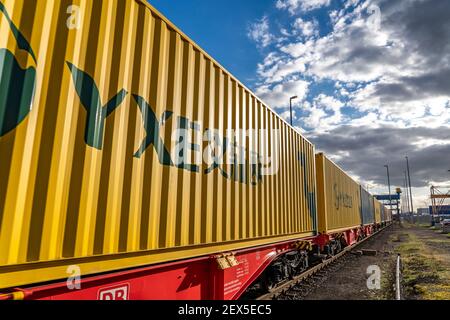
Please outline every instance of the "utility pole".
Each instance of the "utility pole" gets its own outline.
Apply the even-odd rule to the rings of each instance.
[[[386,167],[387,171],[388,184],[389,196],[389,207],[392,211],[392,203],[391,188],[390,181],[389,166],[387,165],[383,166]]]
[[[290,123],[292,127],[293,125],[293,121],[292,106],[292,101],[298,98],[298,96],[294,96],[290,98]]]
[[[407,155],[406,157],[407,165],[408,177],[409,185],[410,195],[411,207],[411,211],[413,215],[414,213],[413,197],[412,195],[411,178],[410,174],[409,159]]]
[[[408,212],[408,215],[411,211],[410,210],[410,202],[408,184],[407,176],[407,172],[405,170],[404,172],[405,178],[404,183],[405,191],[406,191],[405,195],[406,199],[404,200],[406,200],[404,204],[405,208]]]

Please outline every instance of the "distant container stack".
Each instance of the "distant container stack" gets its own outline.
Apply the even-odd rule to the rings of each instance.
[[[450,215],[450,205],[445,205],[443,206],[437,206],[436,209],[436,214],[439,215]],[[432,214],[434,213],[433,208],[431,205],[429,208],[429,213]]]

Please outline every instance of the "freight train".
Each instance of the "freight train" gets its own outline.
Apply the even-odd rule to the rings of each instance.
[[[269,290],[285,279],[306,270],[315,255],[333,255],[392,222],[392,214],[324,154],[317,154],[314,146],[205,52],[144,0],[95,1],[0,0],[0,299],[89,299],[112,300],[146,299],[238,299],[257,284]]]

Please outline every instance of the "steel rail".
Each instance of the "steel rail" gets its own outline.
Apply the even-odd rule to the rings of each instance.
[[[285,283],[280,285],[274,289],[270,292],[259,297],[255,300],[273,300],[299,284],[306,279],[312,276],[336,261],[357,247],[361,245],[387,229],[389,227],[393,225],[391,224],[357,243],[351,246],[347,247],[342,251],[338,254],[326,260],[303,273],[295,277],[291,280]]]

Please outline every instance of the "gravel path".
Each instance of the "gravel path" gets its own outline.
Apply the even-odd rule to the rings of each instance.
[[[399,227],[395,225],[389,228],[360,246],[357,250],[377,250],[376,256],[371,256],[365,255],[361,256],[355,255],[342,264],[339,269],[327,275],[325,281],[308,295],[304,300],[373,300],[390,299],[394,296],[392,290],[393,279],[391,277],[394,271],[396,256],[394,252],[394,246],[390,239],[393,235],[399,231]],[[370,266],[378,266],[381,271],[381,289],[370,290],[367,285],[367,281],[370,275],[367,272]]]
[[[394,278],[397,253],[401,253],[404,261],[405,285],[405,294],[407,299],[448,299],[450,295],[450,285],[448,280],[450,275],[450,240],[448,236],[426,227],[404,223],[400,225],[396,223],[383,232],[361,246],[356,250],[368,249],[377,251],[376,256],[361,256],[355,255],[345,261],[336,269],[326,275],[324,280],[306,296],[304,300],[393,300],[395,296],[394,287]],[[372,290],[368,288],[367,281],[370,275],[366,272],[370,266],[378,266],[381,270],[381,289]],[[429,277],[432,273],[435,277]]]

